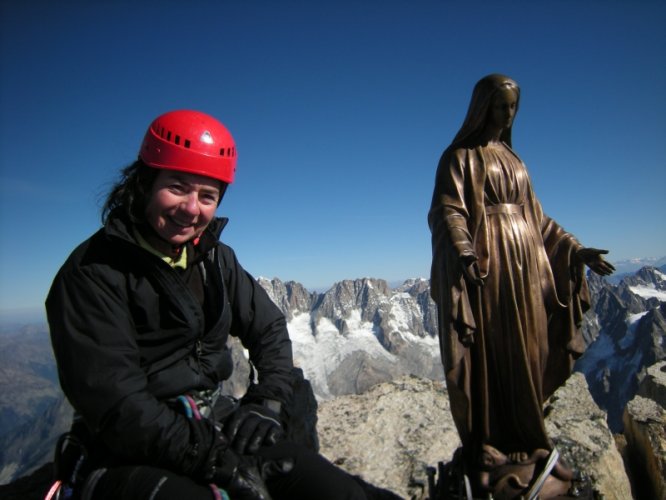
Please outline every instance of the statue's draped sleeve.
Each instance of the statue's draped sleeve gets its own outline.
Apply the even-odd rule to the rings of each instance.
[[[459,340],[474,333],[476,326],[468,290],[468,285],[463,276],[461,259],[465,257],[479,257],[475,249],[475,237],[483,228],[480,219],[483,214],[482,205],[475,201],[479,184],[483,187],[483,181],[474,177],[483,176],[483,172],[477,167],[476,154],[474,150],[462,149],[446,149],[439,162],[431,207],[428,218],[432,236],[431,295],[438,306],[440,327],[440,343],[442,358],[445,368],[455,366],[459,361],[465,349]]]

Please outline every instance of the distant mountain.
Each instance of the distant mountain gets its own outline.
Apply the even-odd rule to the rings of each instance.
[[[47,409],[59,396],[56,368],[46,326],[26,326],[17,331],[0,337],[0,386],[2,390],[2,398],[0,398],[0,437],[8,433],[34,415]]]
[[[57,373],[46,325],[22,327],[19,331],[9,332],[0,337],[0,388],[3,396],[0,400],[0,484],[4,484],[33,470],[48,461],[52,460],[54,443],[57,438],[70,424],[72,412],[71,407],[64,401],[57,379]]]
[[[43,307],[37,308],[25,308],[13,310],[0,309],[0,336],[10,336],[15,334],[19,331],[23,331],[27,328],[37,329],[42,331],[46,331],[46,321],[45,312]]]
[[[61,392],[55,401],[43,411],[25,421],[11,432],[0,438],[0,485],[8,483],[37,469],[44,464],[53,461],[55,444],[60,435],[70,428],[73,410]]]
[[[607,279],[612,283],[617,284],[626,276],[634,273],[644,267],[653,267],[659,269],[663,272],[666,272],[666,257],[662,257],[658,258],[655,257],[651,258],[634,258],[612,262],[616,269],[615,273]]]

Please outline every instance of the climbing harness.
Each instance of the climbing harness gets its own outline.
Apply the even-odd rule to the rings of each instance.
[[[74,432],[70,431],[61,435],[57,442],[54,457],[54,475],[56,479],[45,496],[45,500],[69,500],[74,498],[74,487],[83,483],[87,474],[87,464],[88,452],[84,442]]]
[[[220,388],[213,391],[198,391],[193,394],[187,394],[178,396],[176,400],[180,405],[188,419],[193,419],[198,421],[209,417],[213,412],[213,407],[220,394]],[[215,500],[231,500],[225,489],[220,488],[214,483],[210,483],[209,486],[214,496]]]

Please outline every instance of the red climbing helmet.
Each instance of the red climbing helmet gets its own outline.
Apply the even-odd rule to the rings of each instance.
[[[214,118],[201,112],[188,110],[179,110],[166,113],[156,118],[151,124],[144,138],[139,155],[142,161],[151,167],[175,170],[209,177],[228,183],[233,183],[236,164],[236,149],[233,137],[224,125]]]

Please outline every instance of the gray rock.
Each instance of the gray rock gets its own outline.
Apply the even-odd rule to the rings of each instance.
[[[648,374],[639,388],[639,393],[649,397],[637,396],[628,403],[624,413],[624,433],[627,442],[626,453],[631,470],[635,478],[634,484],[637,497],[644,498],[666,499],[666,411],[663,405],[663,398],[666,391],[666,361],[651,366],[647,371]]]
[[[654,401],[663,408],[666,408],[666,361],[662,361],[651,366],[647,369],[646,375],[638,390],[637,395],[650,399]]]
[[[328,376],[328,387],[332,394],[357,394],[365,392],[375,385],[383,382],[387,382],[407,373],[400,365],[385,358],[375,357],[364,351],[359,350],[349,354]]]
[[[292,319],[294,314],[301,312],[309,312],[317,298],[317,294],[307,290],[300,284],[292,281],[284,282],[276,278],[269,280],[265,278],[258,278],[257,281],[266,291],[272,300],[280,309],[288,320]]]
[[[409,376],[394,381],[377,385],[362,395],[342,396],[320,404],[318,415],[318,428],[321,453],[334,463],[376,485],[390,490],[404,497],[424,498],[427,493],[427,467],[451,456],[460,443],[451,415],[447,392],[441,383]]]
[[[381,487],[389,489],[406,498],[423,499],[427,494],[427,467],[436,467],[438,463],[450,461],[460,442],[451,414],[447,391],[440,383],[411,376],[377,385],[362,395],[341,396],[319,404],[318,427],[321,453],[347,471]],[[548,431],[563,458],[571,466],[589,476],[594,489],[606,499],[631,499],[631,489],[622,459],[605,420],[605,413],[597,407],[590,395],[583,374],[574,374],[565,385],[556,392],[546,405]]]
[[[566,463],[590,478],[593,486],[606,500],[616,499],[621,500],[632,498],[630,482],[625,470],[622,458],[616,446],[614,438],[607,424],[605,412],[598,407],[591,396],[584,376],[580,373],[574,373],[563,386],[558,389],[545,405],[546,427],[548,433]]]

